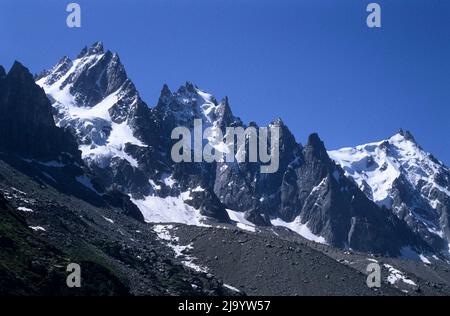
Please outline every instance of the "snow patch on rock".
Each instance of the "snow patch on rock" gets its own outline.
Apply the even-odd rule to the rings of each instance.
[[[184,192],[177,196],[160,197],[156,196],[147,196],[142,199],[135,199],[131,197],[132,202],[137,205],[143,215],[146,222],[151,223],[180,223],[190,225],[203,226],[207,226],[205,223],[206,217],[200,214],[200,211],[184,202],[189,198],[189,192]]]
[[[324,237],[319,236],[312,233],[310,229],[308,228],[307,223],[303,224],[301,221],[300,217],[296,217],[293,222],[286,222],[279,218],[273,219],[271,221],[272,225],[277,226],[282,226],[287,228],[295,232],[301,236],[309,240],[319,243],[325,244],[327,243]]]

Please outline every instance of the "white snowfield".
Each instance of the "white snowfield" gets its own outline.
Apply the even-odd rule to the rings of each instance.
[[[298,216],[291,222],[286,222],[279,218],[271,220],[271,224],[275,226],[282,226],[288,228],[303,237],[307,239],[318,243],[327,244],[327,243],[324,237],[319,236],[312,233],[310,229],[308,228],[307,223],[302,224],[300,216]]]
[[[204,222],[206,218],[200,214],[200,211],[185,203],[185,199],[189,199],[189,192],[180,193],[180,196],[176,197],[169,196],[164,198],[156,196],[148,196],[140,200],[132,198],[132,202],[136,204],[142,213],[146,222],[151,223],[180,223],[190,225],[203,226],[207,226]]]

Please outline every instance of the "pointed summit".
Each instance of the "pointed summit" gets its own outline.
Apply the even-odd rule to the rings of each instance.
[[[15,61],[5,80],[2,81],[2,87],[0,90],[0,136],[0,148],[9,152],[29,157],[33,157],[46,159],[55,158],[63,152],[69,153],[74,157],[81,159],[76,142],[70,133],[56,126],[53,116],[51,105],[45,94],[43,89],[36,85],[33,77],[29,70],[19,62]]]
[[[278,127],[280,131],[280,139],[282,144],[289,144],[289,147],[295,147],[296,143],[294,135],[292,133],[288,127],[281,118],[282,117],[277,117],[277,118],[270,122],[269,127],[273,127],[271,126]]]
[[[218,105],[219,105],[218,110],[219,114],[223,116],[228,116],[232,117],[233,116],[229,102],[229,98],[226,96],[225,96]]]
[[[177,92],[177,93],[181,94],[192,93],[197,93],[197,88],[192,82],[186,81],[186,83],[179,88]]]
[[[315,157],[320,159],[323,160],[328,160],[329,158],[324,144],[317,133],[312,133],[308,138],[307,144],[304,150],[305,150],[305,156]]]
[[[27,68],[17,61],[15,61],[8,74],[7,77],[13,79],[27,79],[31,78],[31,79],[34,83],[33,77]]]
[[[280,118],[282,117],[277,117],[277,118],[273,120],[270,124],[270,125],[279,126],[277,127],[282,127],[282,128],[286,126],[282,119]]]
[[[242,122],[239,117],[235,117],[229,104],[229,99],[226,95],[218,104],[216,112],[217,118],[217,119],[220,123],[219,125],[222,130],[224,130],[228,127],[232,127],[239,126],[243,125]]]
[[[77,59],[84,57],[86,54],[88,49],[86,45],[80,52],[77,57]]]
[[[164,96],[168,96],[172,93],[170,89],[167,84],[164,84],[162,89],[161,92],[161,97]]]
[[[88,53],[89,55],[101,53],[104,53],[104,49],[103,44],[101,41],[96,41],[98,42],[93,43],[89,49],[88,48]]]
[[[414,137],[411,132],[407,130],[403,130],[401,127],[398,133],[399,135],[403,136],[405,140],[408,140],[412,142],[417,144],[417,143]]]
[[[161,90],[160,95],[158,99],[157,107],[161,107],[164,108],[168,106],[170,102],[169,100],[170,100],[172,96],[172,92],[167,84],[164,84]]]
[[[57,65],[61,65],[63,64],[70,63],[71,61],[71,59],[67,56],[63,56],[60,60]]]
[[[27,68],[21,63],[17,60],[15,60],[10,70],[11,72],[14,69],[23,69],[27,70]]]
[[[322,141],[317,133],[313,133],[308,136],[307,146],[309,146],[318,149],[324,148],[324,145]]]
[[[105,53],[104,52],[103,42],[98,41],[94,43],[88,48],[89,47],[84,47],[80,53],[77,57],[77,58],[81,58],[87,56],[88,56]]]
[[[39,85],[48,87],[55,84],[59,85],[57,89],[62,89],[69,87],[70,94],[74,96],[74,100],[78,106],[93,106],[112,93],[118,90],[128,79],[125,69],[119,58],[118,54],[114,53],[109,50],[105,51],[102,42],[97,42],[88,48],[84,48],[78,56],[76,62],[72,62],[69,57],[63,57],[51,70],[43,72],[43,74],[36,77]],[[127,86],[134,96],[135,92],[134,86],[128,84]],[[64,81],[60,82],[63,77]]]
[[[229,100],[228,96],[225,96],[221,101],[221,102],[225,107],[229,107]]]
[[[198,91],[196,91],[197,87],[191,82],[186,82],[185,86],[187,90],[188,91],[194,93]]]

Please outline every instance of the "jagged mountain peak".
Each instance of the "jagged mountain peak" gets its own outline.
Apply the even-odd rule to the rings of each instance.
[[[124,67],[120,60],[119,55],[108,50],[105,53],[102,42],[96,42],[91,47],[84,49],[80,55],[73,61],[68,58],[64,58],[36,81],[45,91],[51,100],[56,111],[55,120],[59,126],[70,127],[76,134],[85,160],[90,162],[95,161],[102,166],[108,165],[112,159],[123,159],[133,166],[137,166],[135,159],[130,155],[125,153],[125,144],[143,145],[141,141],[136,138],[134,124],[138,119],[136,113],[142,113],[141,108],[147,108],[132,82],[128,77]]]
[[[191,93],[196,94],[198,89],[198,88],[196,85],[189,81],[185,81],[187,82],[178,89],[178,93],[181,94]]]
[[[311,133],[308,137],[307,146],[309,146],[320,149],[325,147],[323,143],[318,134],[319,133]]]
[[[278,117],[276,118],[269,123],[269,127],[271,125],[284,128],[285,126],[286,128],[286,125],[282,119],[281,117]]]
[[[163,96],[167,96],[172,94],[172,93],[168,85],[166,84],[164,84],[162,89],[161,90],[161,94],[159,95]]]
[[[400,130],[398,133],[385,140],[352,147],[343,148],[338,150],[329,151],[330,156],[336,161],[342,165],[347,174],[353,177],[361,185],[367,184],[371,187],[374,194],[370,197],[377,202],[383,202],[388,195],[387,193],[392,186],[393,182],[402,174],[408,177],[413,185],[417,185],[420,180],[425,180],[431,177],[442,167],[430,158],[430,154],[424,151],[417,143],[411,133]]]
[[[172,92],[167,84],[164,84],[161,90],[161,96],[169,96],[188,99],[203,98],[208,99],[213,96],[199,89],[198,86],[188,81],[187,82],[179,87],[176,91]],[[188,102],[188,100],[185,100],[186,105]]]
[[[224,133],[226,127],[239,126],[245,126],[240,118],[235,116],[232,111],[228,96],[223,97],[219,103],[215,96],[200,88],[194,83],[188,81],[172,92],[166,83],[163,85],[157,105],[152,110],[157,116],[165,118],[165,123],[172,128],[176,126],[183,126],[191,128],[193,124],[194,119],[201,119],[204,126],[218,126]]]
[[[60,59],[58,63],[54,65],[51,69],[41,71],[40,73],[35,75],[34,77],[35,81],[39,81],[43,78],[47,77],[45,83],[49,85],[54,83],[58,80],[72,67],[73,63],[73,61],[67,56],[65,56]]]
[[[222,103],[224,106],[229,107],[229,98],[230,97],[227,96],[223,97],[223,98],[220,103]]]
[[[309,157],[313,157],[324,161],[328,161],[330,159],[327,153],[324,143],[321,139],[317,133],[313,133],[309,135],[306,145],[304,149],[305,156]]]
[[[52,109],[49,101],[46,97],[44,92],[40,87],[35,84],[33,76],[26,67],[16,60],[4,80],[1,81],[0,98],[0,139],[0,147],[7,151],[24,156],[42,159],[55,159],[64,152],[69,154],[77,160],[79,157],[79,152],[75,141],[71,134],[64,130],[56,127],[52,113]]]
[[[192,127],[193,119],[201,119],[205,126],[214,126],[224,127],[228,124],[241,124],[240,119],[235,117],[232,113],[227,96],[219,103],[213,95],[202,90],[191,82],[187,82],[179,88],[175,92],[171,92],[168,86],[164,85],[161,91],[160,97],[154,111],[158,112],[161,117],[170,117],[171,125],[180,125],[188,127]]]
[[[86,57],[87,56],[99,54],[103,54],[104,52],[104,47],[102,42],[100,41],[96,41],[98,42],[94,42],[90,47],[85,46],[81,51],[77,57],[78,58]]]
[[[412,133],[410,131],[406,130],[400,129],[397,133],[392,136],[384,141],[385,143],[391,146],[398,147],[404,147],[404,150],[413,151],[418,150],[423,151],[422,147],[420,145],[416,140]]]
[[[200,102],[206,102],[211,103],[217,107],[218,103],[216,99],[213,95],[202,90],[196,85],[190,82],[186,82],[185,84],[180,87],[177,91],[177,93],[180,97],[185,98],[185,97],[190,98],[193,100],[197,100]]]
[[[282,159],[293,160],[297,155],[296,151],[302,149],[301,145],[297,143],[295,137],[289,128],[284,122],[281,117],[277,117],[276,119],[272,120],[269,124],[269,128],[274,127],[278,127],[279,129],[280,145],[279,143],[280,152],[282,152]],[[289,154],[286,156],[283,154]]]
[[[68,64],[72,63],[72,62],[71,58],[65,55],[66,56],[63,56],[60,60],[54,67],[54,68],[56,67],[60,67],[61,65]]]
[[[73,61],[68,57],[63,57],[55,66],[36,77],[37,83],[53,95],[57,101],[64,98],[63,103],[70,103],[79,106],[93,106],[112,93],[117,92],[127,81],[128,77],[124,67],[120,60],[119,55],[108,50],[105,53],[101,42],[96,42],[89,48],[83,49],[82,53]],[[135,95],[138,92],[134,91]]]
[[[10,70],[7,75],[7,78],[13,80],[24,80],[35,83],[32,75],[27,68],[18,61],[16,59],[13,64]]]
[[[422,149],[410,132],[402,130],[385,140],[368,144],[345,148],[329,152],[330,156],[343,167],[347,176],[353,178],[360,188],[368,197],[379,205],[389,208],[401,219],[407,222],[411,229],[420,234],[424,240],[434,248],[447,250],[450,238],[450,232],[448,227],[450,204],[450,170],[429,153]]]
[[[403,136],[405,140],[408,140],[417,144],[417,143],[414,137],[410,131],[408,130],[404,130],[401,128],[398,133],[399,135]]]
[[[20,107],[30,107],[30,111],[37,110],[45,111],[51,109],[42,104],[48,103],[42,90],[36,86],[32,75],[28,69],[18,61],[15,61],[5,77],[5,85],[2,90],[5,94],[5,100],[2,100],[7,104],[12,104],[11,99],[15,101],[24,101],[22,102],[17,102],[15,110],[20,110]],[[36,102],[36,104],[31,101],[34,96],[42,103]],[[51,111],[47,111],[47,115]]]

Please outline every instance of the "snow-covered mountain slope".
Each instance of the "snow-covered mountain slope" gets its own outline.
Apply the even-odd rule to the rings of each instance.
[[[368,197],[381,206],[392,209],[395,214],[406,222],[412,229],[420,234],[425,241],[435,248],[448,250],[450,237],[449,221],[450,209],[450,169],[421,148],[409,132],[401,130],[398,133],[386,140],[358,146],[351,148],[344,148],[328,152],[330,157],[342,166],[347,176],[353,178],[360,188]]]
[[[196,118],[201,119],[204,126],[220,126],[227,123],[229,119],[235,119],[230,113],[226,99],[218,103],[213,96],[188,83],[172,93],[165,84],[158,104],[155,108],[148,107],[141,99],[134,85],[127,75],[118,55],[104,49],[102,43],[98,42],[88,48],[84,48],[74,60],[64,56],[54,67],[36,77],[36,83],[44,89],[55,110],[55,122],[59,126],[71,129],[77,138],[83,159],[97,177],[96,180],[108,189],[118,189],[132,196],[133,200],[139,206],[147,221],[159,222],[164,220],[192,224],[199,224],[199,211],[184,202],[187,198],[185,192],[198,186],[195,182],[202,178],[192,174],[193,183],[187,174],[183,178],[185,183],[180,183],[173,175],[174,163],[170,158],[171,140],[170,136],[172,129],[178,126],[190,126]],[[210,170],[206,168],[199,168],[203,173],[208,174]],[[223,207],[223,215],[227,213]]]
[[[55,118],[58,126],[71,127],[78,137],[83,159],[89,162],[94,161],[100,166],[104,167],[110,164],[112,159],[117,157],[125,160],[133,166],[137,166],[136,160],[125,151],[125,144],[129,143],[138,146],[146,146],[134,136],[132,129],[127,122],[128,116],[141,101],[132,83],[127,77],[124,69],[120,62],[118,55],[109,51],[105,52],[101,43],[96,43],[91,48],[83,50],[79,56],[74,60],[65,57],[49,71],[45,72],[36,83],[42,87],[53,102],[53,106],[57,111]]]
[[[43,87],[53,104],[55,111],[55,120],[59,126],[72,129],[77,138],[84,160],[95,177],[94,181],[108,190],[118,190],[132,197],[147,221],[160,222],[170,221],[196,225],[203,224],[205,217],[214,221],[244,225],[247,221],[259,226],[281,225],[286,226],[307,238],[339,247],[399,256],[402,248],[409,246],[422,252],[425,244],[416,238],[405,224],[389,212],[380,209],[362,193],[357,185],[345,177],[344,171],[331,160],[322,141],[317,134],[312,134],[303,148],[280,118],[270,124],[279,127],[279,169],[271,174],[260,174],[261,162],[192,163],[186,162],[176,163],[171,158],[171,148],[176,141],[171,138],[172,129],[183,126],[192,130],[195,119],[201,119],[203,127],[214,126],[220,128],[225,136],[226,127],[248,127],[239,118],[233,115],[227,97],[220,101],[189,82],[173,92],[164,84],[156,107],[149,107],[143,102],[121,63],[117,54],[104,50],[101,43],[96,43],[89,48],[85,48],[74,60],[65,57],[51,69],[36,78],[38,84]]]

